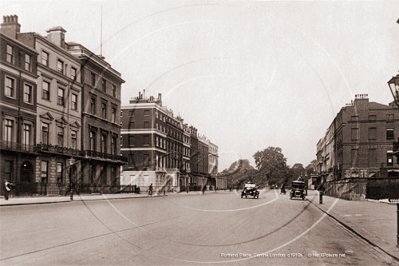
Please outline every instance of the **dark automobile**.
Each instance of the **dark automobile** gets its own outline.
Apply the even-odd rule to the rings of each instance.
[[[241,194],[241,198],[245,197],[246,199],[248,196],[248,195],[253,197],[259,199],[259,192],[256,188],[256,185],[254,184],[248,183],[246,184],[245,184],[244,188]]]
[[[293,181],[292,183],[292,187],[290,193],[290,199],[295,198],[302,198],[302,200],[305,200],[305,182],[301,181]]]

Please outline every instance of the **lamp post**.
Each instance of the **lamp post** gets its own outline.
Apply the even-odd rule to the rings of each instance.
[[[388,85],[392,94],[393,98],[394,98],[394,102],[399,109],[399,74],[393,77],[388,81]],[[398,159],[399,153],[399,138],[398,141],[394,141],[393,146],[393,153]],[[397,247],[399,247],[399,202],[397,205]],[[399,24],[399,19],[398,22]]]

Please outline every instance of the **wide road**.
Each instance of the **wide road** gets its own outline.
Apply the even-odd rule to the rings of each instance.
[[[5,207],[0,208],[0,230],[1,236],[0,265],[26,264],[35,265],[188,265],[209,264],[232,265],[356,265],[389,265],[389,258],[360,239],[326,215],[308,201],[290,200],[288,195],[280,195],[275,191],[262,191],[259,199],[241,199],[239,195],[233,192],[182,193],[169,195],[165,197],[139,198],[46,204]]]

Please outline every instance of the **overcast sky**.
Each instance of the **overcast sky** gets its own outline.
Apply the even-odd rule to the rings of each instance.
[[[307,165],[316,158],[316,145],[342,107],[353,100],[356,94],[368,94],[371,101],[387,104],[393,100],[386,81],[398,73],[399,63],[399,2],[373,1],[332,2],[328,1],[315,2],[227,1],[114,1],[0,1],[2,15],[18,14],[21,32],[36,32],[45,36],[46,30],[54,26],[62,26],[66,31],[66,42],[78,42],[99,55],[102,40],[102,54],[112,67],[121,73],[125,82],[122,87],[122,105],[145,89],[146,96],[162,94],[164,104],[219,147],[219,172],[228,167],[237,159],[249,159],[254,167],[253,153],[271,146],[281,148],[290,166],[296,163]],[[101,33],[101,9],[102,13],[102,38]]]

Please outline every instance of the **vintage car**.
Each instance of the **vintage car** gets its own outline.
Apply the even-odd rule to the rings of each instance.
[[[302,198],[302,200],[305,200],[305,182],[301,181],[293,181],[292,183],[292,187],[290,193],[290,199],[295,198]]]
[[[246,199],[248,196],[248,195],[253,197],[259,199],[259,192],[256,188],[256,185],[251,183],[246,183],[243,190],[241,193],[241,198],[245,197]]]

